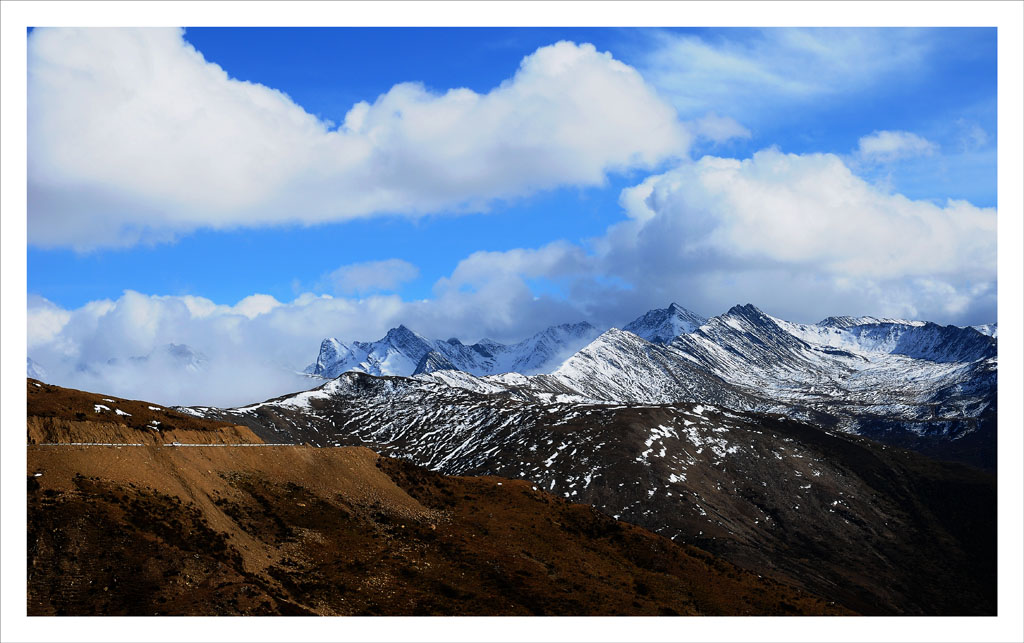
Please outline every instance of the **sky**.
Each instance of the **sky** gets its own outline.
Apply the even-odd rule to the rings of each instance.
[[[322,337],[373,341],[401,322],[428,337],[517,341],[552,324],[580,321],[620,327],[649,309],[674,302],[708,317],[749,301],[774,316],[805,323],[843,314],[912,318],[962,325],[996,320],[997,31],[993,28],[652,29],[474,28],[225,28],[33,29],[28,34],[28,354],[54,383],[171,403],[240,404],[295,388],[295,372],[314,360]],[[167,344],[186,344],[208,359],[203,376],[162,378]]]

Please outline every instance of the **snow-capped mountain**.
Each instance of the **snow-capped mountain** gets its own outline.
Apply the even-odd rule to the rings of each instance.
[[[793,324],[776,319],[780,326],[792,334],[811,343],[858,352],[883,353],[902,355],[935,362],[966,362],[996,355],[995,343],[985,337],[980,337],[969,329],[953,326],[941,326],[931,322],[896,320],[881,320],[868,317],[852,321],[848,318],[829,318],[816,325]]]
[[[943,460],[953,459],[995,469],[997,340],[973,329],[894,319],[831,317],[817,324],[797,324],[778,319],[747,303],[684,331],[673,307],[646,315],[630,325],[658,342],[614,327],[587,341],[593,326],[557,327],[511,347],[484,340],[473,345],[426,340],[402,326],[373,344],[326,341],[315,366],[325,375],[334,367],[347,371],[315,389],[235,409],[193,408],[182,411],[247,426],[269,442],[301,442],[321,446],[359,445],[448,474],[493,475],[530,480],[536,487],[593,505],[608,514],[712,551],[743,567],[838,599],[860,611],[879,614],[897,604],[901,613],[926,613],[945,600],[954,612],[963,578],[993,579],[994,562],[976,566],[973,552],[986,548],[986,521],[994,515],[994,482],[983,473],[926,459],[877,442],[915,449]],[[527,374],[508,367],[551,362],[572,340],[585,344],[549,372]],[[405,371],[409,376],[378,376],[359,371]],[[974,598],[984,593],[979,583],[966,592]],[[945,477],[952,486],[935,485],[933,476]]]
[[[985,335],[995,338],[997,338],[997,322],[992,324],[978,325],[970,327]]]
[[[390,330],[383,338],[374,342],[343,342],[335,338],[323,339],[317,360],[305,370],[309,374],[324,378],[334,378],[347,371],[356,371],[376,375],[398,375],[405,376],[447,370],[458,370],[477,375],[486,375],[509,372],[528,374],[545,372],[554,368],[597,336],[598,330],[587,322],[554,326],[516,344],[507,345],[485,339],[471,345],[464,344],[455,338],[444,340],[431,340],[424,338],[403,325]]]
[[[662,344],[667,344],[680,334],[690,333],[705,323],[707,319],[673,303],[665,309],[653,309],[625,326],[623,330],[630,332],[650,342]]]
[[[627,330],[611,329],[599,335],[589,323],[554,327],[511,347],[486,340],[467,346],[456,340],[427,340],[401,326],[377,342],[345,344],[334,339],[324,340],[317,362],[306,371],[327,379],[350,370],[377,375],[411,375],[423,383],[538,404],[564,403],[671,404],[680,402],[719,405],[732,410],[777,413],[931,453],[994,468],[994,433],[996,406],[997,340],[970,327],[940,326],[931,322],[867,317],[830,317],[816,324],[796,324],[769,315],[750,304],[735,306],[724,314],[705,320],[675,305],[648,312],[627,326],[651,339]]]
[[[958,469],[892,450],[862,438],[828,431],[778,415],[733,411],[718,405],[681,403],[656,405],[620,404],[537,398],[528,387],[549,385],[561,375],[477,377],[454,370],[411,377],[377,377],[350,371],[316,389],[236,409],[188,409],[192,413],[247,426],[268,442],[301,442],[324,446],[366,446],[381,454],[404,458],[449,475],[490,475],[529,480],[538,488],[592,505],[617,518],[644,526],[680,542],[695,544],[747,568],[838,599],[858,610],[874,614],[895,603],[906,613],[926,613],[938,601],[949,601],[951,587],[966,577],[963,569],[952,573],[945,566],[948,560],[966,558],[918,498],[912,502],[916,466]],[[630,350],[652,350],[657,359],[665,348],[619,330],[595,340],[606,348],[622,340]],[[989,490],[980,484],[965,490],[989,498]],[[468,382],[495,387],[490,391],[469,390]],[[587,355],[597,358],[605,354],[592,345]]]

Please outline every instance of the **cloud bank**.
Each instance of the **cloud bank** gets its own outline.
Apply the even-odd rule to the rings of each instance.
[[[118,299],[94,301],[74,310],[66,310],[39,296],[30,297],[28,315],[28,354],[45,372],[49,383],[168,404],[241,405],[316,385],[299,373],[316,358],[320,340],[326,336],[363,340],[380,339],[389,328],[404,323],[429,337],[459,336],[475,340],[487,335],[500,341],[510,341],[568,319],[580,320],[582,313],[561,300],[535,297],[524,284],[494,281],[474,292],[452,291],[427,301],[404,301],[396,295],[374,295],[363,298],[348,298],[306,293],[285,304],[267,295],[252,295],[232,306],[217,304],[205,298],[190,296],[159,296],[127,291]],[[171,345],[188,347],[200,360],[177,359]]]
[[[626,218],[584,245],[558,241],[541,247],[474,253],[459,262],[450,275],[435,282],[433,299],[406,301],[396,295],[338,297],[304,294],[287,303],[256,293],[229,307],[194,296],[153,296],[129,291],[117,300],[95,301],[70,311],[36,296],[29,301],[29,356],[45,369],[54,383],[166,403],[243,404],[309,386],[296,372],[314,360],[322,337],[372,341],[402,322],[428,337],[517,341],[552,324],[586,320],[601,326],[622,325],[650,308],[675,301],[704,315],[720,314],[736,303],[752,302],[783,318],[810,323],[835,314],[905,317],[964,325],[993,322],[996,315],[996,210],[958,201],[936,204],[886,192],[856,176],[839,156],[828,154],[794,155],[767,148],[744,160],[714,157],[683,163],[622,192],[620,199]],[[416,270],[400,259],[345,266],[336,271],[340,291],[354,293],[387,287]],[[168,372],[167,360],[130,358],[157,355],[169,344],[185,344],[208,358],[205,368],[182,378]],[[536,295],[531,285],[540,279],[560,287],[561,295]]]
[[[834,314],[871,314],[965,324],[996,318],[996,211],[953,199],[941,204],[890,193],[855,175],[840,157],[830,154],[788,155],[771,147],[743,160],[708,156],[647,179],[622,193],[620,200],[628,218],[584,245],[555,243],[539,248],[475,254],[462,261],[441,285],[456,286],[546,278],[561,284],[572,300],[593,319],[619,323],[624,310],[638,312],[674,300],[705,315],[719,314],[734,304],[749,301],[794,321],[813,322]]]
[[[312,224],[389,213],[415,216],[445,210],[482,210],[490,200],[519,196],[563,185],[599,186],[609,171],[651,167],[670,157],[685,157],[690,136],[673,111],[634,69],[589,45],[561,42],[541,48],[524,58],[513,76],[484,95],[461,87],[436,94],[415,83],[398,84],[372,102],[354,104],[338,129],[314,117],[281,92],[259,84],[235,80],[186,42],[180,29],[36,29],[28,38],[28,232],[31,245],[85,250],[167,240],[195,229],[291,223]]]

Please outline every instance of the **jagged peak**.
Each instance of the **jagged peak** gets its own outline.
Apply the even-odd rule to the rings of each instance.
[[[383,339],[390,341],[398,341],[416,339],[421,341],[425,341],[424,338],[403,324],[402,324],[389,330]]]
[[[386,336],[399,335],[415,335],[417,334],[403,324],[400,324],[399,326],[391,328],[387,333]]]
[[[672,301],[666,310],[670,313],[682,317],[694,320],[705,320],[706,318]]]
[[[759,318],[768,316],[765,313],[751,303],[745,304],[738,304],[734,306],[727,311],[726,316],[752,317]]]
[[[666,344],[679,335],[691,332],[707,322],[707,319],[672,302],[665,308],[658,308],[647,311],[643,315],[627,324],[624,329],[654,343]]]

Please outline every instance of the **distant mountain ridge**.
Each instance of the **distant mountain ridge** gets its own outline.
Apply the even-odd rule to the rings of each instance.
[[[316,361],[304,370],[308,374],[328,379],[332,379],[347,371],[355,371],[375,375],[391,375],[408,376],[444,370],[458,370],[479,376],[510,372],[533,374],[555,368],[566,358],[597,337],[599,331],[587,322],[553,326],[518,343],[507,345],[485,339],[469,346],[454,338],[443,340],[428,340],[403,325],[392,329],[381,339],[373,342],[344,342],[336,338],[323,339]]]

